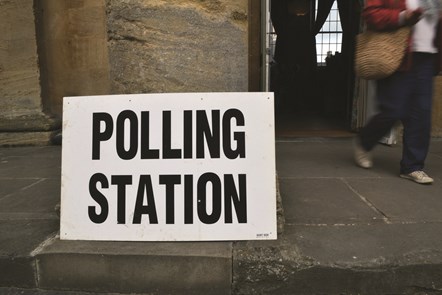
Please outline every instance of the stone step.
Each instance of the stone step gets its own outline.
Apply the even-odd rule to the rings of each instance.
[[[35,249],[48,237],[52,236],[58,231],[59,223],[58,219],[54,216],[46,219],[44,214],[37,214],[41,216],[36,216],[32,213],[13,214],[6,214],[4,213],[0,215],[0,287],[6,287],[11,286],[27,288],[36,288],[38,280],[36,269],[35,258],[32,254]],[[44,219],[37,219],[39,217]]]
[[[431,295],[442,294],[442,236],[434,236],[435,232],[440,231],[440,224],[409,224],[395,223],[387,225],[379,221],[372,224],[344,225],[286,225],[284,234],[276,241],[248,241],[235,243],[233,250],[233,275],[232,294],[388,294]]]
[[[161,294],[230,294],[232,279],[232,242],[218,242],[214,243],[206,242],[153,243],[145,242],[111,242],[81,241],[62,241],[57,237],[49,241],[35,253],[38,287],[42,289],[57,290],[72,290],[92,292],[138,293]]]

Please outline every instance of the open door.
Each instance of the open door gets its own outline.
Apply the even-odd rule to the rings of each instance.
[[[359,14],[353,11],[356,7],[351,0],[321,0],[317,1],[305,0],[262,0],[262,20],[261,29],[263,65],[263,90],[269,90],[275,92],[276,115],[276,132],[279,137],[319,137],[351,136],[351,119],[354,77],[350,61],[353,55],[352,40],[358,31],[359,21]],[[355,29],[350,27],[356,21]]]
[[[249,91],[271,91],[275,93],[276,118],[276,133],[278,137],[349,137],[359,130],[376,111],[375,92],[375,82],[361,80],[355,77],[353,72],[354,38],[362,29],[361,14],[364,1],[332,0],[249,0],[250,15],[249,72]],[[288,62],[277,60],[277,44],[281,27],[285,28],[289,27],[289,35],[294,38],[288,42],[285,52],[298,54],[298,56],[289,56]],[[395,129],[381,141],[389,145],[397,142],[397,129]],[[315,61],[310,70],[304,71],[306,64],[311,64],[312,56]],[[305,46],[313,37],[313,46]],[[285,88],[280,85],[283,80],[288,81]],[[336,36],[340,35],[342,39],[336,42]]]

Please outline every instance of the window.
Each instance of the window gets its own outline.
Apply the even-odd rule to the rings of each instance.
[[[325,65],[326,57],[330,54],[335,54],[335,52],[341,52],[342,42],[342,29],[336,0],[332,7],[329,15],[323,26],[320,31],[316,36],[316,41],[317,61],[318,65]],[[316,0],[316,8],[318,5],[318,0]]]

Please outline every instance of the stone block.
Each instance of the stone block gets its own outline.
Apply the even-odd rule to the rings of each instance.
[[[33,258],[29,257],[12,257],[4,256],[0,255],[0,286],[9,286],[25,288],[35,288],[37,279],[35,268],[35,262]]]
[[[35,261],[32,255],[33,250],[36,248],[52,234],[58,230],[58,223],[56,219],[52,220],[27,219],[20,215],[17,219],[11,214],[4,215],[0,212],[0,286],[10,286],[30,288],[36,287],[37,281],[37,272],[35,268]]]
[[[156,1],[108,1],[108,28],[112,89],[114,93],[189,92],[248,91],[247,78],[248,74],[247,17],[246,10],[242,6],[247,5],[245,0],[235,4],[231,1],[176,1],[172,2]]]
[[[0,132],[0,146],[26,146],[30,145],[37,146],[50,145],[52,136],[53,136],[53,132]]]
[[[46,246],[37,256],[37,261],[39,272],[39,283],[41,288],[50,289],[65,289],[98,292],[143,293],[156,294],[230,294],[232,265],[231,260],[231,243],[168,243],[100,242],[64,241],[56,240],[53,244]]]

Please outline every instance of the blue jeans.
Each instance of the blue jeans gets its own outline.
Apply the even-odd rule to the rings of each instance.
[[[402,173],[409,173],[419,170],[423,170],[426,157],[429,149],[431,129],[431,112],[432,102],[434,69],[435,63],[434,61],[435,55],[427,53],[413,53],[411,69],[408,71],[395,73],[391,76],[377,81],[377,95],[380,112],[372,118],[362,130],[359,135],[362,147],[367,151],[372,150],[381,138],[390,131],[396,121],[401,120],[404,128],[403,141],[403,150],[400,171]]]

